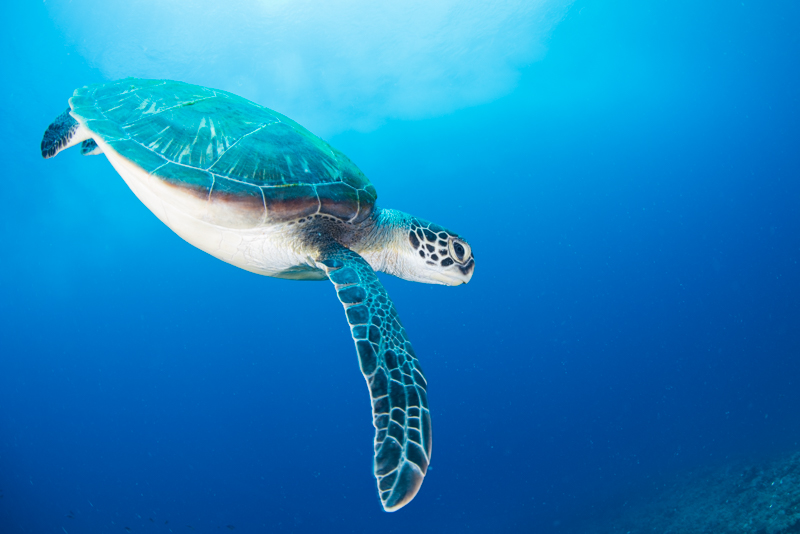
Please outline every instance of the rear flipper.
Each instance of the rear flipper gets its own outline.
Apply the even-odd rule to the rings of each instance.
[[[89,131],[78,123],[70,114],[71,109],[69,107],[65,112],[58,116],[45,132],[41,145],[42,158],[50,158],[54,156],[59,152],[86,140],[90,138]]]
[[[82,142],[81,147],[81,154],[86,156],[93,155],[97,155],[103,153],[102,149],[98,145],[94,140],[90,138]]]

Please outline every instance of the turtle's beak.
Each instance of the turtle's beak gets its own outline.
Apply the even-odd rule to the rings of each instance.
[[[463,283],[468,283],[471,279],[474,272],[475,262],[472,257],[467,264],[463,266],[458,266],[459,270],[463,276]]]
[[[438,271],[431,273],[430,278],[441,284],[451,286],[456,286],[468,283],[471,279],[474,271],[474,259],[471,259],[465,266],[457,265],[449,270],[444,272]]]

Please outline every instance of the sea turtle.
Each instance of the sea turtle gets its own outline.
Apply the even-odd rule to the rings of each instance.
[[[378,270],[411,281],[449,285],[467,283],[473,274],[474,260],[469,243],[457,233],[403,212],[376,207],[377,192],[363,173],[343,154],[284,115],[227,92],[174,81],[131,78],[78,88],[69,100],[69,107],[46,129],[40,149],[46,159],[80,142],[83,155],[104,154],[134,193],[163,223],[192,245],[224,261],[257,274],[299,280],[331,280],[345,311],[363,374],[369,386],[375,430],[373,465],[383,509],[394,512],[414,498],[426,473],[431,453],[431,426],[424,374],[389,296],[375,274]]]

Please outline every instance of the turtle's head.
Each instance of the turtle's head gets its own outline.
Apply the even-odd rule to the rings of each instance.
[[[459,235],[431,222],[423,220],[395,210],[380,210],[378,226],[383,230],[388,230],[391,253],[385,255],[380,270],[410,281],[455,286],[469,282],[473,274],[475,262],[470,245]]]
[[[468,283],[473,275],[475,263],[471,248],[467,241],[455,233],[433,223],[413,217],[412,216],[407,225],[404,237],[406,248],[401,254],[406,264],[410,268],[410,272],[401,276],[406,279],[422,282],[449,285],[453,286]]]

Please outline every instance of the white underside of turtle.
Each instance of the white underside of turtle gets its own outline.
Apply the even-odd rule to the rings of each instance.
[[[208,201],[184,194],[155,177],[117,153],[101,140],[96,140],[108,160],[141,202],[160,220],[178,235],[192,245],[225,262],[257,274],[278,277],[285,273],[309,273],[304,278],[322,280],[327,278],[324,271],[318,268],[315,261],[299,242],[294,229],[286,223],[249,228],[228,228],[206,221],[210,218]]]
[[[395,210],[382,209],[374,205],[377,195],[366,177],[344,155],[283,115],[226,92],[171,81],[128,79],[76,89],[69,106],[46,131],[41,145],[43,157],[50,157],[81,142],[83,155],[104,154],[138,199],[166,225],[187,242],[221,260],[256,274],[301,280],[331,280],[344,307],[371,398],[375,431],[374,470],[383,509],[393,511],[405,506],[417,494],[430,462],[432,439],[426,379],[391,300],[375,274],[379,270],[413,281],[457,286],[470,280],[475,266],[471,250],[465,239],[439,226]]]

